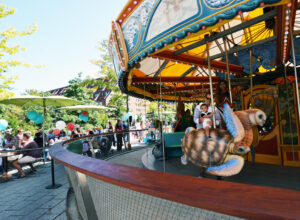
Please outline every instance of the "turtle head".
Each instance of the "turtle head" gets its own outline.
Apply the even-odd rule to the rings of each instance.
[[[247,154],[250,150],[251,149],[247,146],[239,146],[234,143],[235,142],[230,142],[228,148],[229,146],[229,153],[234,154],[243,155]]]

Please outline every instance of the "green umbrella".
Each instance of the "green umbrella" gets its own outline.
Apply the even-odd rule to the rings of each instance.
[[[82,104],[82,102],[69,98],[62,96],[50,96],[46,97],[32,96],[15,96],[15,97],[3,100],[0,101],[0,104],[10,104],[27,107],[30,106],[43,106],[44,108],[48,106],[52,106],[57,107],[67,106],[79,104]]]
[[[69,106],[60,108],[60,109],[67,110],[84,110],[82,111],[87,110],[101,110],[112,109],[109,107],[94,105],[76,105],[74,106]]]
[[[50,96],[46,97],[32,96],[16,96],[11,98],[3,100],[0,101],[0,104],[10,104],[27,107],[32,106],[41,106],[45,109],[44,110],[43,114],[45,119],[46,111],[46,107],[49,106],[59,107],[66,106],[82,104],[84,104],[80,101],[79,101],[69,98],[62,96]],[[61,186],[60,184],[55,184],[54,173],[54,165],[53,160],[51,160],[52,176],[52,185],[46,187],[49,188],[57,188]],[[43,125],[43,149],[45,148],[44,131],[44,122]],[[45,157],[45,152],[44,155]]]
[[[59,107],[66,106],[74,105],[78,104],[82,104],[82,102],[69,98],[62,96],[50,96],[46,97],[32,96],[27,95],[29,96],[24,95],[26,96],[16,96],[8,99],[2,100],[1,99],[0,104],[11,104],[20,106],[24,107],[35,106],[41,106],[45,109],[44,110],[43,114],[45,119],[46,111],[46,107],[49,106]],[[45,145],[43,142],[43,146]]]

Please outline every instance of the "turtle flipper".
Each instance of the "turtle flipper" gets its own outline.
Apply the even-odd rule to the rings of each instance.
[[[229,132],[234,138],[234,142],[236,142],[240,141],[244,138],[245,134],[244,128],[241,122],[238,117],[234,114],[232,110],[228,104],[224,104],[224,108],[223,112],[227,129]]]
[[[226,160],[225,160],[226,162],[218,166],[216,166],[210,167],[206,169],[206,173],[207,173],[218,176],[231,176],[239,173],[241,170],[244,164],[244,160],[242,157],[235,155],[229,155],[231,156],[227,156]]]

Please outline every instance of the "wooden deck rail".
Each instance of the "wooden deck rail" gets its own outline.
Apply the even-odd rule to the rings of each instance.
[[[252,185],[229,182],[180,175],[149,170],[117,164],[107,161],[82,156],[65,150],[59,142],[50,149],[50,153],[54,160],[62,164],[67,167],[96,179],[132,190],[157,197],[199,208],[216,212],[249,219],[300,219],[300,192],[291,190],[277,188],[257,186]]]

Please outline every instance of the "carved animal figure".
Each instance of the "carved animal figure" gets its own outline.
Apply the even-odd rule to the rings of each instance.
[[[203,129],[186,128],[186,134],[182,140],[181,144],[184,155],[187,160],[198,166],[207,168],[205,172],[219,176],[230,176],[239,173],[244,164],[244,159],[240,156],[248,153],[253,140],[253,134],[252,127],[258,125],[263,126],[266,120],[266,115],[263,111],[256,109],[234,112],[230,108],[226,103],[224,106],[224,116],[227,130],[221,129],[214,129],[210,130],[210,138],[206,136]]]

